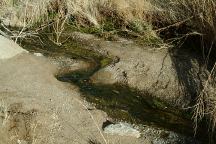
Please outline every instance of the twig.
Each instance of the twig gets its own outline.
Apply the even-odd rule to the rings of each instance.
[[[15,42],[16,44],[19,37],[23,32],[25,30],[26,24],[26,18],[27,10],[28,0],[26,3],[25,11],[24,24],[23,28],[22,29],[19,33],[15,40]]]
[[[91,113],[88,109],[86,105],[85,105],[79,100],[75,98],[75,100],[83,106],[87,111],[91,117],[91,118],[96,126],[105,143],[105,144],[109,144],[108,143],[102,132],[99,127],[97,123],[96,122],[96,121]]]
[[[0,34],[7,38],[10,38],[7,34],[0,30]]]
[[[216,63],[215,63],[209,75],[207,80],[206,81],[203,89],[198,96],[197,103],[195,107],[194,113],[193,116],[195,127],[194,125],[195,136],[196,134],[198,122],[198,120],[201,120],[204,116],[206,114],[204,105],[205,99],[204,100],[205,91],[207,88],[210,80],[211,80],[214,70],[215,72],[216,67]]]
[[[190,20],[196,16],[192,16],[182,21],[180,21],[168,26],[155,30],[156,32],[160,32],[170,28],[172,27],[176,27],[179,26],[184,23]]]

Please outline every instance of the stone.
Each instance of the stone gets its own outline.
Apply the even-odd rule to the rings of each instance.
[[[111,124],[104,128],[104,132],[108,134],[115,135],[125,136],[129,136],[139,138],[141,135],[141,133],[136,129],[132,127],[133,126],[127,123],[120,122],[120,123],[115,124]]]
[[[27,51],[20,47],[18,44],[14,43],[14,41],[8,39],[0,35],[0,59],[8,59],[13,57],[17,55],[25,52],[26,54],[27,52]]]
[[[34,55],[40,57],[44,55],[41,53],[34,53]]]

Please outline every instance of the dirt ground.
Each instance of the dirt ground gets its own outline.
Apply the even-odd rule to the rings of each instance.
[[[149,143],[147,138],[138,139],[133,137],[115,136],[107,135],[102,132],[102,123],[107,120],[107,115],[103,112],[95,109],[89,104],[82,99],[79,90],[76,86],[58,81],[54,76],[57,71],[56,66],[52,65],[46,58],[34,56],[26,53],[18,54],[24,51],[20,48],[19,51],[8,56],[9,59],[0,59],[0,144],[86,144],[92,142],[90,141],[105,143],[130,144]],[[10,44],[10,40],[5,43],[0,43],[1,48],[2,50],[2,46],[9,47],[8,54],[14,45],[15,44]],[[87,110],[91,106],[91,111]]]

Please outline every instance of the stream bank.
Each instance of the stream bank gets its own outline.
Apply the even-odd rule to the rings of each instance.
[[[53,44],[47,37],[42,35],[39,41],[34,39],[30,39],[27,41],[22,41],[22,46],[31,52],[39,52],[46,56],[51,58],[54,62],[62,60],[57,59],[60,57],[84,61],[87,63],[87,67],[75,70],[68,69],[68,66],[62,66],[56,76],[58,80],[75,84],[79,87],[85,100],[93,104],[96,108],[104,110],[114,121],[126,121],[135,124],[139,125],[139,124],[162,128],[162,129],[169,130],[191,137],[193,136],[193,124],[191,120],[191,116],[190,111],[183,110],[171,105],[169,102],[163,101],[159,98],[150,92],[146,91],[140,91],[140,89],[131,87],[127,84],[119,83],[118,82],[111,84],[98,84],[92,81],[92,76],[112,65],[115,65],[119,63],[118,57],[110,55],[103,51],[101,52],[101,45],[96,44],[98,48],[95,48],[95,44],[93,44],[88,39],[80,42],[80,39],[76,41],[74,38],[68,39],[68,42],[60,46]],[[202,137],[203,133],[203,128],[200,128],[200,132],[198,131],[198,136],[200,140],[205,142],[207,141],[206,137]],[[190,138],[183,143],[197,143]],[[40,41],[45,41],[46,43],[41,44]],[[90,37],[91,39],[94,37]]]

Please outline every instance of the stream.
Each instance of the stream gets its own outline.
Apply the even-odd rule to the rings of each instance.
[[[100,54],[85,47],[89,45],[88,44],[77,42],[70,38],[67,42],[60,46],[57,46],[44,35],[41,35],[36,38],[30,38],[26,40],[21,41],[22,47],[33,53],[36,52],[42,53],[45,57],[55,57],[62,56],[70,58],[84,61],[90,64],[89,68],[74,71],[70,71],[62,73],[57,74],[56,77],[59,81],[68,82],[76,85],[79,87],[84,99],[90,103],[94,104],[96,108],[105,111],[108,115],[110,117],[116,121],[123,121],[134,124],[140,125],[146,125],[171,131],[181,134],[185,136],[193,137],[194,133],[193,126],[193,122],[191,119],[192,115],[189,110],[181,110],[173,107],[168,104],[167,103],[156,98],[149,93],[144,91],[139,91],[126,85],[119,84],[109,85],[96,85],[91,82],[90,77],[97,71],[113,62],[112,57],[107,57]],[[196,138],[201,143],[206,143],[207,141],[205,134],[204,128],[200,128],[197,133]]]

